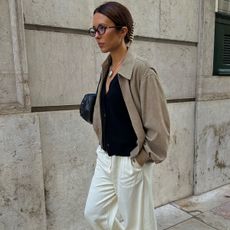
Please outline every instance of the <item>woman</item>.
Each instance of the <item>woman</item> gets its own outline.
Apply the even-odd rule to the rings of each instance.
[[[89,34],[95,38],[97,43],[103,53],[110,53],[102,66],[101,79],[98,88],[98,92],[94,109],[93,126],[96,133],[99,139],[99,146],[97,149],[97,161],[95,170],[88,196],[85,209],[85,217],[94,229],[98,229],[152,230],[157,229],[154,211],[152,185],[152,176],[153,162],[158,163],[165,160],[169,141],[169,118],[166,106],[166,101],[155,70],[149,66],[147,62],[133,54],[130,47],[133,37],[133,20],[131,15],[127,8],[119,3],[115,2],[107,2],[96,8],[93,15],[93,27],[89,29]],[[116,216],[118,209],[123,221],[119,222]]]

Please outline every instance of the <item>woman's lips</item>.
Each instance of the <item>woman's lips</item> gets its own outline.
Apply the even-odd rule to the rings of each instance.
[[[98,45],[100,48],[104,46],[104,43],[98,43]]]

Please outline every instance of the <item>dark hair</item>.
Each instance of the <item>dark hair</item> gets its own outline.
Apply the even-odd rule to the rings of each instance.
[[[128,28],[128,31],[125,37],[125,43],[131,43],[133,39],[134,35],[133,37],[134,30],[133,19],[128,9],[123,5],[117,2],[111,1],[107,2],[106,2],[99,6],[95,9],[93,14],[98,13],[100,13],[106,16],[115,23],[116,27],[117,26],[119,27],[116,29],[120,30],[123,26],[125,26]]]

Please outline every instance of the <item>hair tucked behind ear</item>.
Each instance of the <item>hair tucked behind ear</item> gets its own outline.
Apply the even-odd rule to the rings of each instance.
[[[96,13],[100,13],[106,16],[111,20],[113,21],[116,26],[120,26],[120,27],[116,29],[120,30],[123,26],[125,26],[128,28],[128,31],[125,37],[125,43],[130,45],[134,38],[134,26],[133,19],[129,10],[123,5],[117,2],[109,1],[111,2],[107,2],[99,6],[94,10],[94,14]]]

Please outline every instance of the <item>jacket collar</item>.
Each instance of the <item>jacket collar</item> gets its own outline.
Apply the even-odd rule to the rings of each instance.
[[[130,80],[132,75],[133,67],[135,63],[135,59],[136,55],[133,53],[131,48],[129,47],[125,58],[123,64],[122,64],[120,69],[118,73],[125,78],[129,80]],[[109,55],[103,63],[102,66],[103,73],[109,72],[108,71],[108,69],[112,61],[111,55]]]

